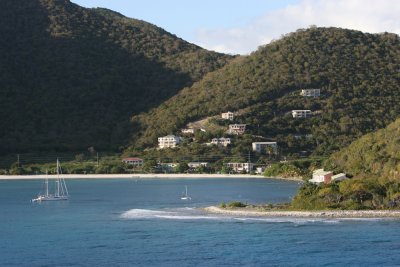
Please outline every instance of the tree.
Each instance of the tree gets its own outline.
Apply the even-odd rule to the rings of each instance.
[[[186,162],[182,162],[180,163],[179,163],[175,170],[177,171],[175,172],[182,173],[186,172],[189,168],[188,164]]]

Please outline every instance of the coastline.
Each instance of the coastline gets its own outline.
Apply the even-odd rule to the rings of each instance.
[[[289,178],[271,177],[265,177],[261,175],[237,174],[61,174],[60,177],[66,179],[143,179],[152,179],[157,178],[170,179],[191,178],[189,179],[210,178],[224,178],[253,179],[282,179],[294,181]],[[53,179],[57,178],[57,175],[48,175],[42,174],[44,175],[0,175],[0,180],[18,180],[41,179]]]
[[[311,211],[259,211],[255,210],[235,209],[223,209],[215,206],[212,206],[201,209],[209,213],[227,215],[242,216],[265,217],[286,217],[309,218],[400,218],[400,210],[333,210]]]

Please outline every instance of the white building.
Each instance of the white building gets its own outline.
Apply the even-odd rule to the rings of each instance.
[[[159,137],[158,140],[158,145],[160,149],[167,148],[172,148],[177,146],[182,140],[182,138],[178,136],[172,135],[167,135],[169,136]]]
[[[311,110],[292,110],[292,114],[293,118],[306,118],[312,116],[312,114]]]
[[[231,122],[234,118],[234,113],[229,111],[225,113],[222,113],[221,115],[222,119],[231,120]]]
[[[213,138],[211,141],[212,144],[217,145],[222,145],[226,147],[227,146],[231,144],[231,138],[227,138],[221,137],[223,138]]]
[[[309,180],[309,182],[317,184],[323,183],[327,183],[326,184],[331,182],[333,174],[331,171],[325,171],[322,169],[318,169],[313,172],[312,179]]]
[[[277,147],[277,142],[253,142],[252,145],[252,150],[261,153],[268,153],[272,152],[273,154],[277,154],[278,150],[277,151],[278,145]]]
[[[340,174],[333,175],[331,179],[333,180],[331,181],[342,181],[348,179],[346,176],[346,174],[342,173],[338,173]]]
[[[174,170],[178,165],[178,163],[158,163],[158,165],[162,172],[169,172],[174,171]]]
[[[231,134],[235,134],[239,135],[244,133],[246,129],[246,124],[233,124],[229,125],[229,131],[227,131]]]
[[[225,165],[232,169],[233,172],[239,173],[244,172],[249,173],[253,170],[254,166],[254,164],[252,163],[226,163]]]
[[[194,131],[196,131],[192,128],[183,128],[185,129],[181,129],[181,132],[184,134],[194,134]]]
[[[189,162],[188,164],[189,168],[195,169],[201,167],[209,167],[210,164],[207,162]]]
[[[320,89],[302,89],[300,95],[306,97],[319,97],[320,95]]]
[[[128,157],[130,158],[125,158],[121,161],[127,164],[132,165],[135,167],[139,167],[143,166],[143,161],[144,163],[143,159],[135,157]]]

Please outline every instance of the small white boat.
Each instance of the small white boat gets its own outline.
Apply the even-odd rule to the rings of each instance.
[[[57,158],[57,178],[55,182],[55,189],[54,194],[50,194],[49,191],[49,183],[47,178],[46,177],[45,184],[45,194],[40,195],[39,194],[37,198],[32,199],[32,202],[51,201],[53,201],[68,200],[69,196],[68,190],[64,179],[60,177],[61,170],[59,161]]]
[[[191,200],[191,198],[192,197],[188,196],[187,190],[187,186],[185,186],[185,193],[184,191],[181,197],[181,200]]]

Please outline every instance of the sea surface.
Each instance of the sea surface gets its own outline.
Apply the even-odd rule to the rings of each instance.
[[[326,219],[304,218],[261,218],[212,215],[203,212],[199,208],[235,200],[251,203],[273,203],[290,201],[299,186],[296,182],[268,179],[130,179],[66,180],[71,195],[69,201],[30,203],[42,187],[43,181],[38,180],[0,181],[0,266],[396,266],[400,265],[400,220],[390,219]],[[183,202],[180,198],[186,184],[192,200]]]

